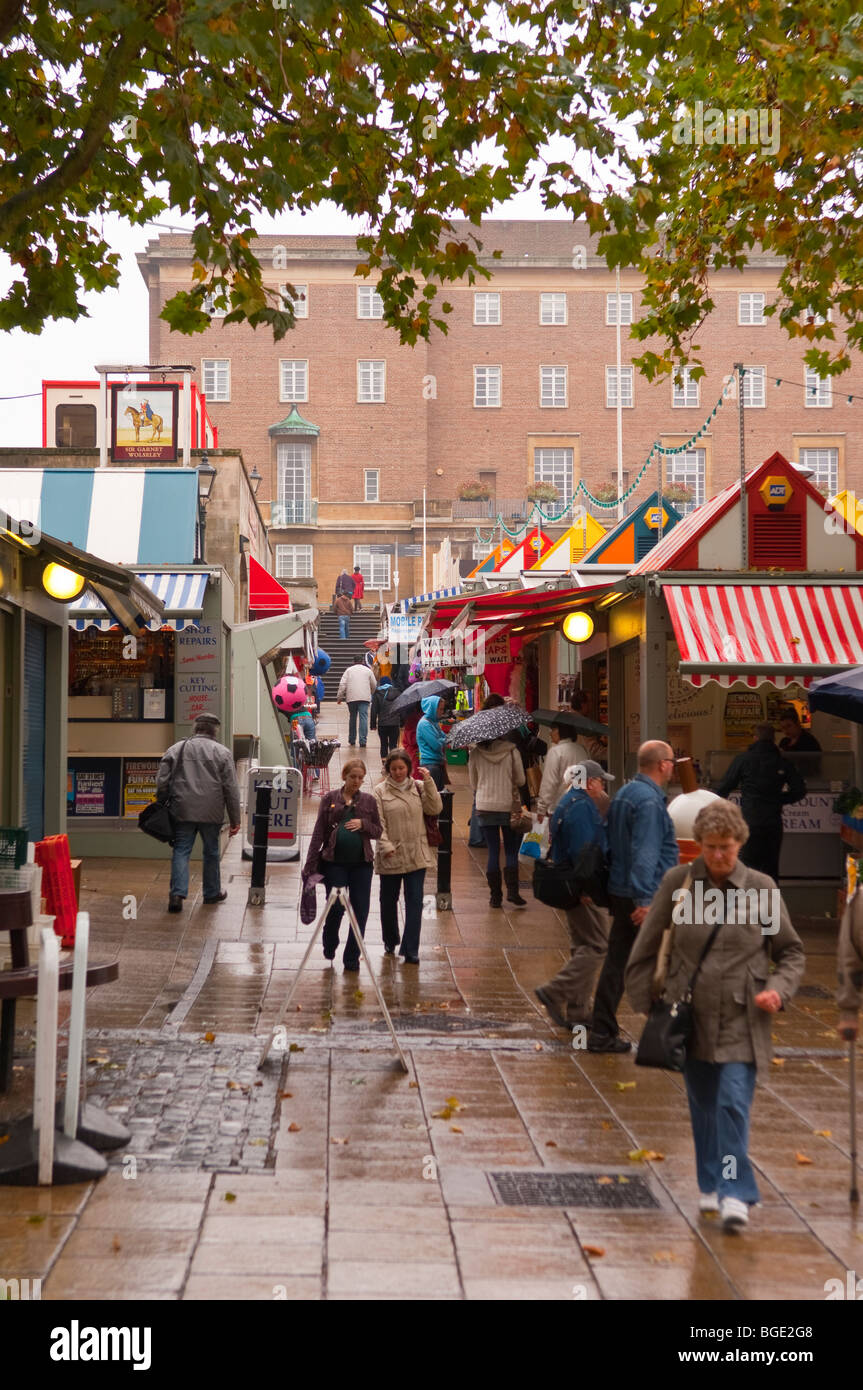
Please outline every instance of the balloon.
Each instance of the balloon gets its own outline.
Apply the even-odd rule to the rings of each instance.
[[[323,650],[316,651],[314,660],[309,669],[311,674],[317,676],[322,676],[326,674],[331,665],[331,657]]]
[[[304,680],[297,676],[285,675],[279,681],[273,689],[272,696],[274,703],[279,711],[286,715],[290,715],[304,706],[306,701],[306,688]]]

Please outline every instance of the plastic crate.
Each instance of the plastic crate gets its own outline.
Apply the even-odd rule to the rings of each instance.
[[[55,915],[55,931],[62,939],[64,945],[74,945],[77,910],[77,905],[68,839],[66,835],[47,837],[35,845],[35,862],[43,868],[42,888],[49,914]]]
[[[451,765],[462,766],[468,764],[469,751],[467,748],[461,749],[448,749],[445,750],[445,756],[447,764]]]
[[[0,827],[0,865],[5,869],[19,870],[26,862],[28,838],[28,832],[26,828]]]

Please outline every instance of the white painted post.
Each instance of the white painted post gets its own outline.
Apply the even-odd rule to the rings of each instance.
[[[37,1004],[37,1031],[33,1128],[38,1134],[38,1185],[50,1185],[52,1181],[54,1156],[57,1020],[59,981],[59,940],[52,928],[43,928],[41,935]]]
[[[75,1139],[78,1126],[81,1078],[85,1037],[86,985],[89,933],[89,913],[78,912],[76,922],[73,978],[64,1120],[64,1132],[68,1139]]]

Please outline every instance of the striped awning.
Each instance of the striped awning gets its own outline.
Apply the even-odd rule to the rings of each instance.
[[[199,626],[208,574],[204,573],[142,572],[136,576],[165,606],[164,622],[152,621],[144,625],[151,631],[167,630],[181,631],[186,628]],[[88,588],[79,600],[69,607],[70,626],[79,632],[93,625],[103,631],[122,626],[110,607],[110,597],[101,597]]]
[[[411,606],[444,598],[452,597],[461,593],[461,585],[456,586],[448,587],[420,595],[409,597],[404,599],[404,610],[407,614]]]
[[[726,687],[740,680],[753,688],[766,680],[781,689],[793,683],[808,687],[812,681],[840,670],[863,665],[863,589],[850,585],[780,585],[750,584],[662,586],[680,653],[680,675],[694,687],[712,680]]]

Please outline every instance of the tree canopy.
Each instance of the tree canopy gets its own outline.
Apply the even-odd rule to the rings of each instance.
[[[803,337],[808,363],[822,374],[844,371],[863,338],[863,239],[860,144],[863,56],[856,0],[654,0],[626,7],[611,0],[358,0],[106,0],[97,5],[80,0],[0,0],[0,244],[17,270],[0,308],[0,327],[40,331],[47,319],[83,315],[82,293],[118,284],[121,260],[100,229],[100,215],[113,214],[141,226],[172,209],[193,219],[194,283],[171,297],[162,315],[177,331],[201,332],[209,322],[204,299],[213,293],[227,306],[226,320],[269,326],[277,338],[291,329],[294,312],[265,286],[255,247],[255,218],[331,203],[363,219],[361,271],[377,281],[386,319],[406,343],[447,326],[446,281],[482,275],[480,217],[535,181],[546,205],[586,219],[609,265],[636,266],[645,276],[644,306],[632,334],[646,345],[637,363],[649,375],[697,362],[697,328],[711,308],[709,272],[721,266],[741,268],[755,249],[782,259],[777,312],[788,334]],[[477,234],[455,233],[454,218],[477,224]],[[826,321],[828,306],[844,323]]]

